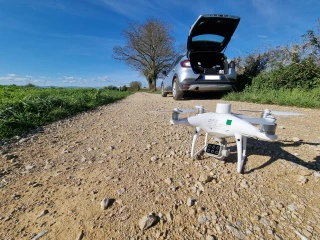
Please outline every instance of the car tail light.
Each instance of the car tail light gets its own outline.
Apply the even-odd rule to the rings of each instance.
[[[191,67],[190,61],[188,60],[183,60],[185,61],[181,61],[180,64],[182,67],[187,67],[185,68]]]

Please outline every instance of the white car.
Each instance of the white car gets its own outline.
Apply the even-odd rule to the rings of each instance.
[[[219,14],[210,14],[206,15],[201,15],[191,27],[188,38],[187,45],[188,52],[184,55],[179,56],[172,64],[168,71],[163,72],[164,78],[161,84],[161,96],[166,97],[168,93],[172,93],[174,99],[179,100],[183,98],[186,92],[215,92],[228,91],[232,90],[236,82],[235,63],[227,59],[223,52],[227,46],[232,36],[238,25],[241,18],[234,16]]]

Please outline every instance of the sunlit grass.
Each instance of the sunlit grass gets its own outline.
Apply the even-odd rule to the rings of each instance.
[[[86,88],[67,89],[65,88],[47,88],[12,86],[0,86],[0,139],[7,138],[18,135],[27,130],[50,123],[54,121],[74,115],[78,113],[92,109],[105,104],[111,103],[128,96],[132,92],[121,92],[113,90]]]
[[[290,89],[268,90],[263,89],[261,90],[252,90],[249,88],[242,92],[232,92],[222,98],[225,100],[229,100],[238,101],[259,103],[266,104],[275,104],[279,105],[292,106],[314,108],[320,108],[320,88],[315,88],[311,90],[297,89]]]

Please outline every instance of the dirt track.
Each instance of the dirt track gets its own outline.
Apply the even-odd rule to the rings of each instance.
[[[234,139],[228,139],[232,154],[224,162],[205,156],[200,160],[190,159],[189,153],[194,129],[182,126],[171,126],[169,122],[171,117],[170,113],[152,113],[151,110],[170,109],[177,107],[189,108],[201,104],[213,111],[218,100],[191,100],[176,102],[171,97],[163,98],[159,95],[143,93],[137,93],[117,103],[109,105],[45,127],[44,132],[18,139],[15,144],[1,146],[2,156],[0,160],[0,239],[31,239],[39,233],[47,231],[40,239],[204,239],[303,239],[301,235],[311,239],[320,239],[320,193],[319,188],[320,172],[320,131],[319,124],[320,110],[306,109],[232,102],[232,112],[242,108],[257,109],[269,109],[302,112],[305,116],[279,119],[277,133],[280,139],[276,142],[264,142],[253,139],[248,140],[248,158],[245,169],[245,174],[241,175],[236,172],[236,151]],[[156,225],[144,231],[139,228],[139,220],[144,216],[153,212],[160,220]],[[104,197],[116,200],[106,210],[101,209],[100,202]],[[195,200],[195,205],[187,206],[188,198]]]

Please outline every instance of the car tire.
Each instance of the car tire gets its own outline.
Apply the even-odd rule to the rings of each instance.
[[[167,97],[167,94],[169,94],[164,91],[164,84],[162,84],[161,87],[161,96],[163,97]]]
[[[172,91],[173,97],[175,100],[181,100],[183,98],[184,94],[183,90],[182,92],[181,90],[178,83],[178,79],[176,77],[173,81],[172,87]]]

